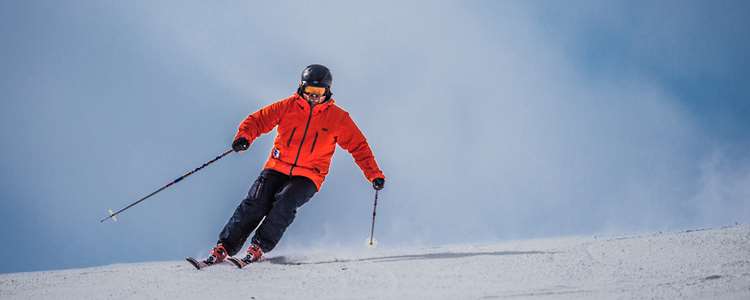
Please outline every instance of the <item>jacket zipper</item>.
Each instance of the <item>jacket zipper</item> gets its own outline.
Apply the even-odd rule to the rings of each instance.
[[[307,131],[308,131],[313,112],[314,108],[314,106],[309,104],[310,108],[310,113],[308,118],[306,124],[305,128],[303,132],[303,136],[301,140],[300,145],[298,149],[298,153],[296,155],[295,160],[293,164],[290,169],[289,176],[291,177],[294,169],[297,165],[298,160],[303,146]]]
[[[293,127],[293,130],[287,142],[287,147],[289,147],[291,142],[296,130],[296,126],[294,129]]]
[[[318,137],[318,133],[317,130],[312,144],[312,146],[310,152],[311,153],[313,153],[316,143]]]

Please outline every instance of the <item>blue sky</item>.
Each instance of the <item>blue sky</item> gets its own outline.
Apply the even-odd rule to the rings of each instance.
[[[748,65],[750,9],[745,1],[668,1],[468,2],[288,3],[149,1],[109,2],[79,1],[6,1],[0,4],[0,88],[2,92],[0,170],[0,257],[31,256],[31,260],[11,259],[0,272],[33,271],[141,261],[168,260],[204,254],[262,167],[272,142],[272,135],[257,140],[248,152],[228,157],[122,215],[120,223],[98,223],[108,208],[119,209],[228,149],[238,123],[250,112],[293,93],[303,66],[318,62],[332,68],[336,101],[350,112],[366,135],[388,180],[380,200],[376,235],[382,247],[480,242],[574,234],[596,234],[718,226],[750,221],[750,143],[750,77]],[[312,248],[360,249],[368,235],[373,192],[345,150],[338,150],[324,188],[302,210],[275,253],[300,253]]]

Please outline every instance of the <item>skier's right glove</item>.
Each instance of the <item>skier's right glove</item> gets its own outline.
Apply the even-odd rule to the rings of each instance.
[[[236,152],[238,152],[246,150],[249,148],[249,143],[246,138],[242,137],[241,137],[237,139],[232,143],[232,149]]]
[[[385,180],[382,178],[377,178],[372,181],[373,187],[376,190],[380,190],[384,188],[384,186]]]

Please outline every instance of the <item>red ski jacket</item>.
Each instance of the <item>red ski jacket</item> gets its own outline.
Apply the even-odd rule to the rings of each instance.
[[[278,125],[277,134],[274,142],[274,146],[264,168],[271,169],[294,176],[303,176],[311,179],[319,190],[329,170],[331,159],[337,144],[350,153],[368,181],[378,178],[385,178],[378,166],[369,145],[364,136],[346,111],[336,105],[333,99],[317,105],[311,110],[310,104],[297,94],[269,105],[251,114],[240,124],[235,139],[242,137],[246,138],[250,143],[259,136],[270,131]]]

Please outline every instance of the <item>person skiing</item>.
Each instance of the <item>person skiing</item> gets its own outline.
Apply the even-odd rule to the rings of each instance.
[[[247,264],[257,261],[276,246],[286,229],[294,220],[297,208],[308,202],[321,187],[326,176],[337,144],[349,152],[375,190],[384,188],[385,176],[378,166],[365,137],[347,112],[335,103],[331,93],[332,77],[330,70],[323,65],[313,64],[303,70],[300,83],[296,93],[254,112],[241,122],[231,148],[236,152],[245,151],[257,137],[278,127],[272,150],[263,169],[220,233],[217,243],[203,263],[209,265],[221,262],[234,255],[241,249],[251,232],[255,231],[245,258],[231,260],[236,264]]]

